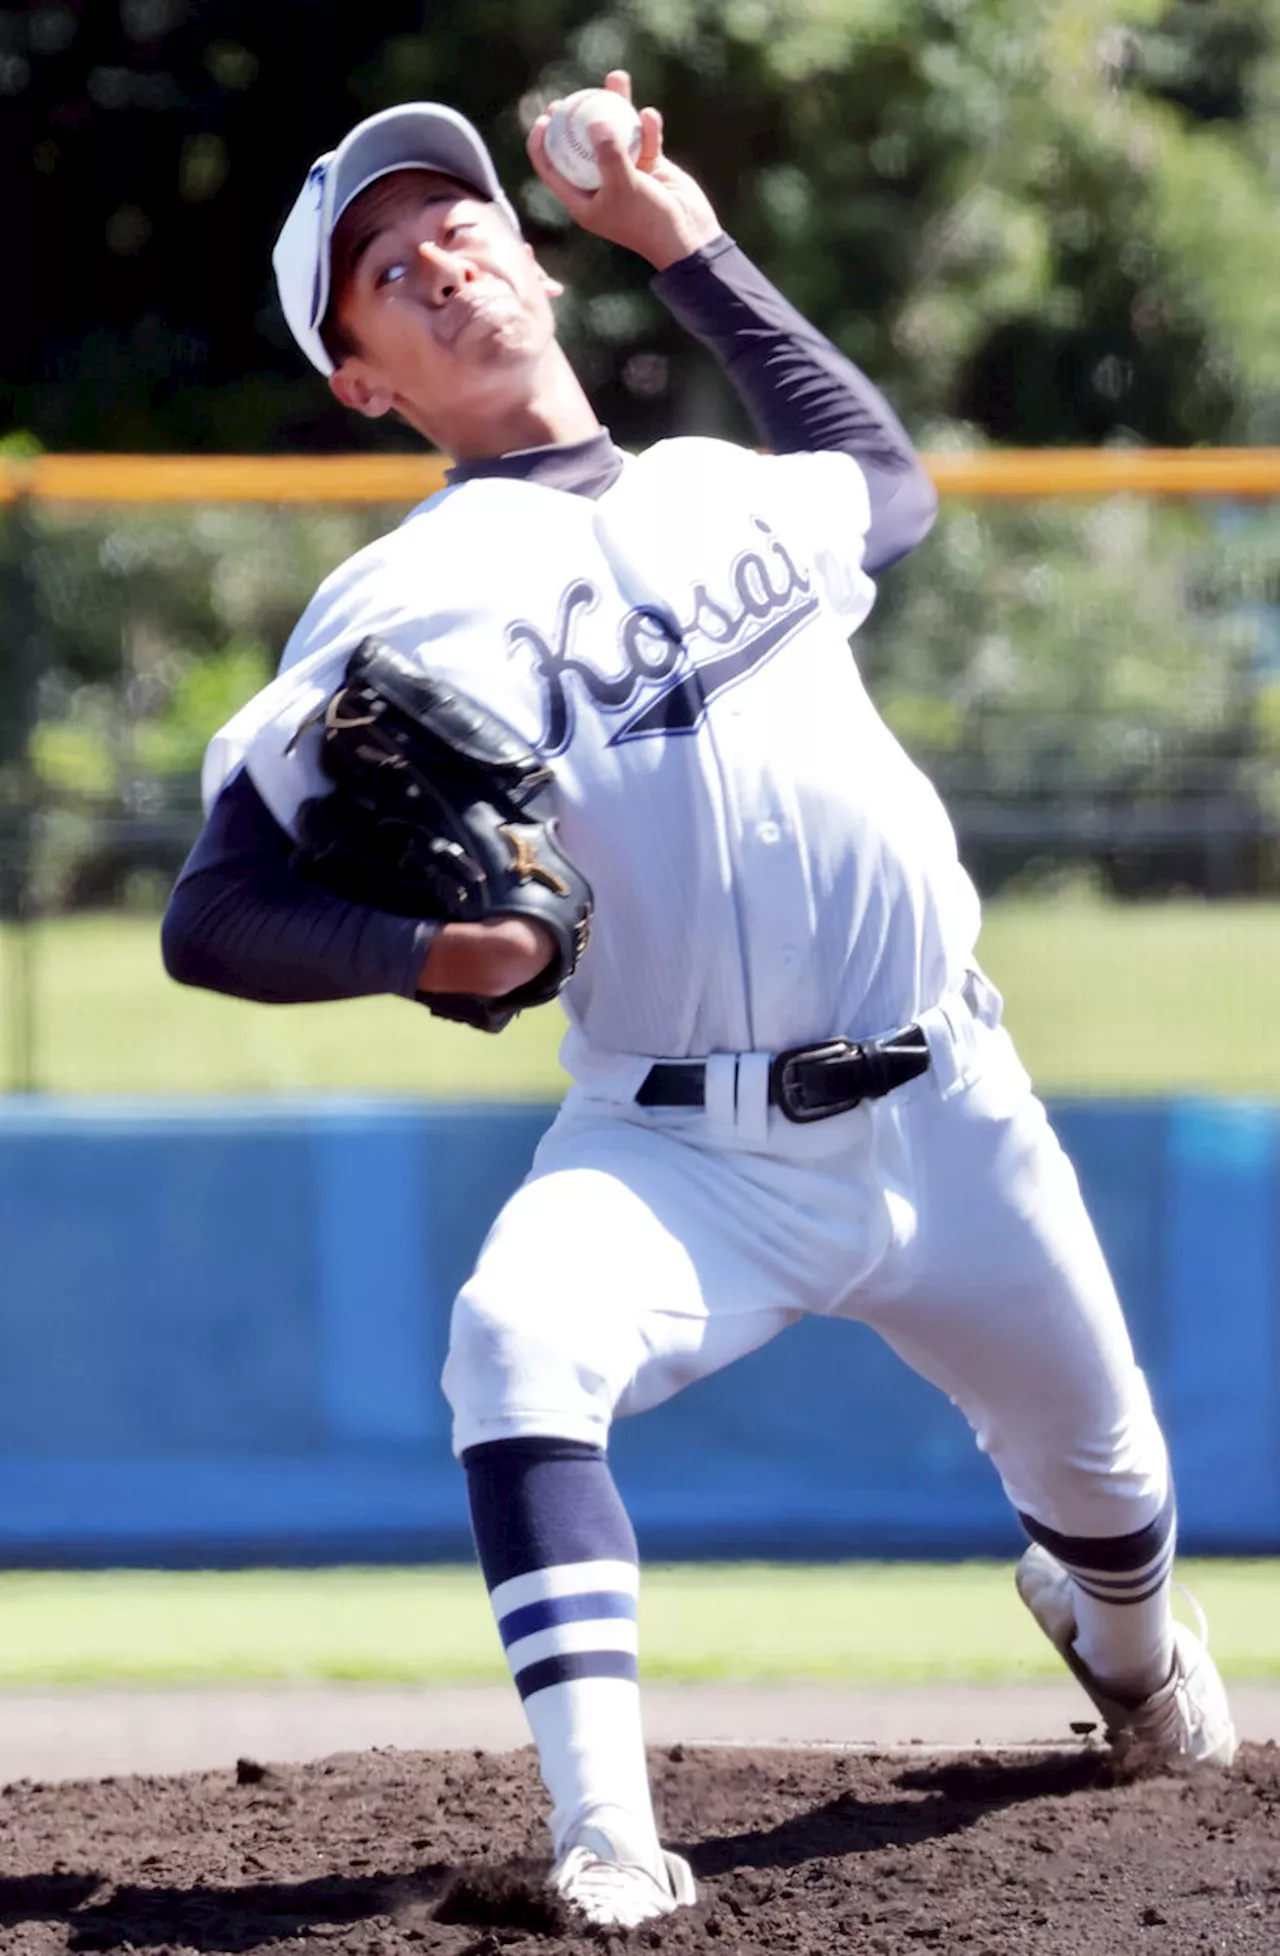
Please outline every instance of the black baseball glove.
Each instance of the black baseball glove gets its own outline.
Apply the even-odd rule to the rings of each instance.
[[[420,994],[433,1013],[497,1033],[523,1008],[552,1000],[572,974],[588,942],[592,889],[559,845],[552,806],[553,772],[508,725],[446,680],[417,672],[379,640],[368,637],[350,657],[342,684],[308,725],[320,727],[320,760],[334,788],[300,807],[294,864],[340,897],[397,914],[446,922],[518,916],[543,924],[555,939],[556,953],[539,977],[499,999],[457,994]]]

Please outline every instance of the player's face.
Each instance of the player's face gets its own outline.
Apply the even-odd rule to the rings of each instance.
[[[528,247],[496,207],[447,177],[422,169],[407,169],[378,180],[357,198],[341,219],[333,240],[334,318],[353,350],[330,382],[339,398],[362,413],[376,416],[394,408],[426,433],[434,430],[442,413],[452,422],[460,412],[483,415],[488,404],[504,404],[555,338],[550,298],[557,289],[542,272]]]

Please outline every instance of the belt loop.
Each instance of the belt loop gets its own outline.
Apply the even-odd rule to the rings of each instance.
[[[930,1073],[937,1091],[945,1099],[962,1085],[957,1068],[953,1030],[944,1001],[923,1011],[918,1018],[917,1023],[926,1040],[930,1061]]]
[[[960,989],[947,995],[935,1006],[922,1013],[918,1022],[928,1045],[933,1076],[940,1095],[947,1098],[966,1089],[977,1079],[981,1065],[975,1028],[981,1015],[977,1012],[978,999],[967,975]]]
[[[749,1051],[738,1056],[737,1102],[737,1132],[740,1139],[750,1144],[762,1144],[767,1140],[769,1128],[769,1088],[771,1055]]]
[[[726,1134],[734,1134],[737,1124],[738,1073],[738,1056],[734,1054],[714,1053],[707,1057],[705,1064],[705,1113],[710,1126]]]

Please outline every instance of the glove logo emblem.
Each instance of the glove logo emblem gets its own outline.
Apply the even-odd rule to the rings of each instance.
[[[512,857],[511,870],[519,882],[539,881],[557,896],[566,897],[570,894],[568,883],[536,857],[534,838],[527,833],[521,835],[513,825],[505,824],[499,826],[499,833],[510,849]]]

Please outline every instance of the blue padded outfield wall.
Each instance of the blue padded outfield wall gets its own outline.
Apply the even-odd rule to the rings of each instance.
[[[153,1103],[0,1100],[0,1560],[12,1563],[454,1557],[470,1553],[460,1473],[449,1457],[446,1407],[438,1385],[450,1303],[499,1204],[523,1174],[550,1108],[446,1108],[367,1101]],[[1019,1544],[993,1473],[957,1412],[860,1327],[809,1321],[727,1372],[615,1431],[612,1457],[649,1555],[857,1555],[1005,1553]],[[1280,1550],[1280,1109],[1239,1103],[1085,1103],[1054,1108],[1117,1278],[1176,1460],[1184,1546],[1206,1550]]]

